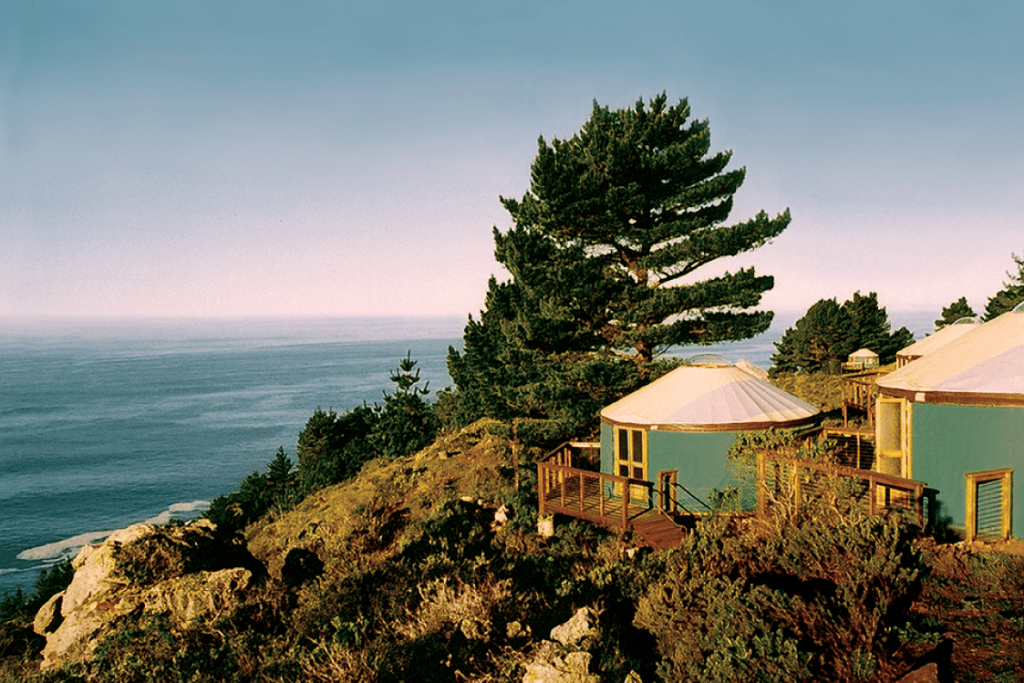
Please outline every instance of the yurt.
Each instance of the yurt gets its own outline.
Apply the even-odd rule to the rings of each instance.
[[[810,423],[819,412],[816,408],[718,357],[703,357],[677,369],[601,410],[601,452],[603,472],[654,482],[661,488],[666,482],[677,483],[705,502],[714,489],[737,485],[726,459],[727,451],[740,431],[795,427]]]
[[[967,317],[945,326],[933,333],[903,349],[896,354],[897,369],[909,363],[937,350],[941,347],[975,328],[978,324],[977,319]]]
[[[866,348],[862,348],[849,355],[848,361],[842,365],[844,370],[861,371],[877,368],[879,365],[879,358],[878,354],[871,350]]]
[[[992,321],[974,326],[967,332],[879,380],[876,428],[877,463],[880,470],[925,482],[937,492],[935,516],[969,533],[1008,535],[1013,529],[1024,532],[1024,493],[1018,493],[1013,484],[1013,470],[1024,465],[1024,304]]]

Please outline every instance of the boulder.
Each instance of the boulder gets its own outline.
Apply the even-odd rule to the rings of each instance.
[[[144,612],[151,613],[167,612],[172,624],[181,627],[198,618],[215,618],[232,606],[244,599],[244,595],[252,580],[252,573],[243,567],[210,572],[198,572],[159,583],[145,590],[137,599],[137,604],[141,604]]]
[[[553,628],[550,634],[551,639],[565,646],[575,645],[587,637],[599,637],[599,631],[596,626],[597,620],[597,615],[595,611],[587,606],[578,609],[570,620]]]
[[[33,629],[36,634],[44,636],[58,628],[63,619],[61,612],[61,608],[64,595],[63,591],[52,596],[38,611],[33,621]]]
[[[531,663],[527,664],[522,683],[600,683],[601,679],[599,675],[590,673],[589,668],[592,656],[589,652],[572,652],[562,656],[557,655],[557,646],[549,641],[545,641]]]
[[[899,679],[898,683],[940,683],[938,664],[931,662],[918,669],[907,674]]]
[[[552,640],[543,641],[533,654],[531,662],[526,667],[523,683],[599,683],[602,677],[589,671],[592,655],[581,648],[588,642],[592,642],[599,637],[599,630],[596,625],[598,615],[593,609],[586,607],[577,610],[568,621],[553,628],[550,635]]]
[[[84,546],[72,562],[75,574],[63,597],[61,608],[61,614],[66,617],[95,596],[125,586],[125,581],[117,576],[116,549],[121,545],[137,540],[153,533],[156,528],[151,524],[138,524],[112,533],[100,546]]]
[[[112,533],[101,545],[84,547],[72,563],[76,573],[66,591],[54,597],[37,613],[33,628],[46,636],[42,665],[44,669],[89,658],[101,640],[116,630],[126,615],[142,613],[166,613],[173,626],[180,628],[197,619],[215,619],[243,599],[253,579],[253,573],[245,567],[194,570],[214,563],[235,560],[238,553],[230,545],[221,546],[212,523],[205,520],[184,527],[158,528],[145,523]],[[147,544],[133,554],[138,562],[139,553],[154,553],[156,572],[147,574],[143,585],[133,585],[125,576],[125,567],[118,565],[123,558],[120,547],[141,539]]]

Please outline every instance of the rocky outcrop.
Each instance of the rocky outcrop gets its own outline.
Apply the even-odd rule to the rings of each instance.
[[[217,568],[218,563],[233,563],[240,557],[237,549],[217,538],[215,526],[206,519],[183,527],[163,528],[142,523],[113,533],[101,545],[84,547],[72,563],[75,573],[71,583],[65,591],[54,596],[39,610],[33,623],[36,632],[46,637],[42,665],[44,669],[72,661],[83,661],[89,658],[103,637],[112,634],[120,621],[130,614],[149,613],[165,615],[172,626],[182,628],[197,619],[214,619],[245,598],[246,591],[253,580],[253,571],[243,566]]]
[[[592,655],[585,650],[586,645],[596,641],[601,637],[597,624],[597,614],[593,609],[585,607],[577,610],[568,621],[553,628],[550,635],[552,639],[543,641],[534,653],[532,659],[526,666],[523,683],[600,683],[601,679],[600,675],[590,672]]]

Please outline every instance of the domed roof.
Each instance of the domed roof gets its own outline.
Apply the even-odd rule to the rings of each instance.
[[[691,365],[678,368],[646,386],[601,410],[602,421],[612,424],[670,431],[731,431],[765,429],[772,427],[793,427],[808,421],[819,413],[817,409],[769,383],[733,366],[714,365],[696,366]]]
[[[1024,404],[1024,310],[1005,313],[992,321],[972,327],[968,332],[945,344],[938,349],[880,379],[877,384],[885,394],[912,397],[917,401],[949,403],[977,402]]]
[[[897,357],[910,358],[919,358],[935,351],[948,343],[973,330],[978,325],[967,318],[968,322],[957,322],[943,327],[932,334],[904,348],[897,353]]]

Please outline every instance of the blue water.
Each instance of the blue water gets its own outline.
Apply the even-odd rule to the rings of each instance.
[[[388,374],[409,350],[433,393],[450,384],[445,365],[448,345],[460,347],[464,318],[361,318],[314,320],[176,321],[0,321],[0,594],[15,587],[31,588],[40,568],[113,530],[141,521],[199,515],[213,497],[233,490],[248,473],[265,468],[281,445],[293,460],[298,433],[317,406],[342,412],[363,403],[381,402],[382,391],[392,389]],[[768,369],[775,342],[800,314],[780,313],[769,332],[750,341],[675,350],[678,355],[714,352],[732,361],[743,359]],[[906,325],[921,337],[936,316],[928,314],[891,315],[895,326]]]
[[[445,363],[448,345],[460,346],[464,318],[318,320],[90,322],[0,322],[0,593],[15,587],[30,588],[41,567],[106,532],[145,520],[197,515],[214,496],[234,490],[244,476],[267,465],[282,445],[294,461],[296,437],[316,407],[343,412],[364,402],[381,402],[382,391],[393,388],[388,375],[409,350],[433,393],[449,384]]]

